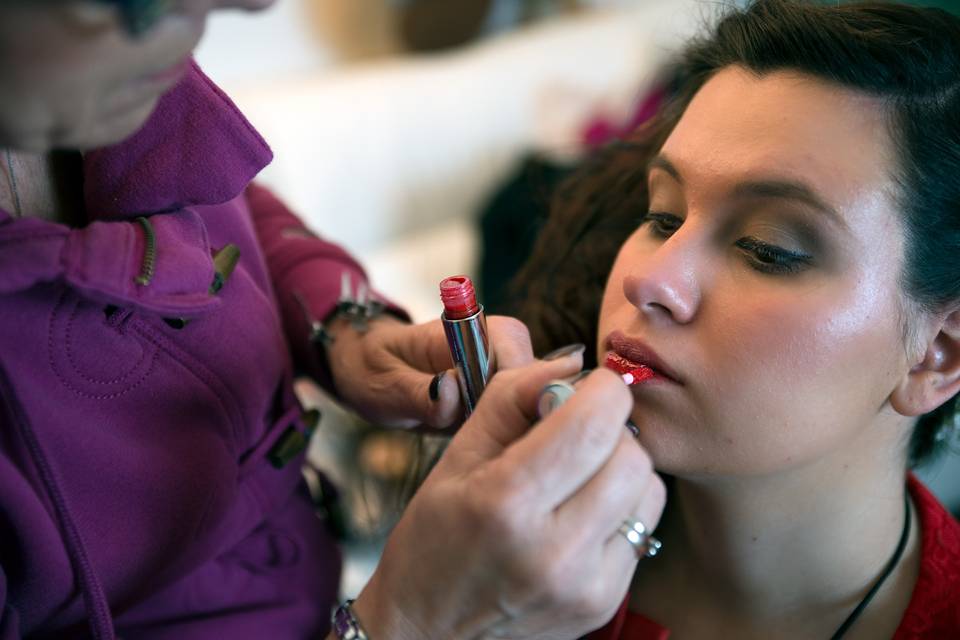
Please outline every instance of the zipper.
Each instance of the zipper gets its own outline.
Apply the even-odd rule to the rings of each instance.
[[[143,227],[146,243],[145,251],[140,273],[134,280],[136,284],[143,286],[149,285],[154,275],[156,260],[156,238],[154,230],[148,218],[140,216],[135,219]]]

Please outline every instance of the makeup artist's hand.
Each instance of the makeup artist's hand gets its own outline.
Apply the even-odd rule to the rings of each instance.
[[[367,333],[358,333],[344,320],[339,320],[328,329],[336,338],[327,351],[330,367],[337,390],[346,403],[367,419],[381,425],[408,427],[423,425],[438,428],[449,427],[462,417],[463,409],[447,343],[440,320],[418,325],[409,325],[389,316],[382,316],[371,322]],[[491,346],[499,371],[527,364],[534,359],[528,329],[518,320],[502,316],[491,316],[487,320]]]
[[[456,640],[461,638],[574,639],[608,621],[625,597],[636,562],[635,550],[616,529],[626,519],[639,519],[652,529],[658,523],[665,500],[665,487],[653,471],[649,457],[623,426],[632,407],[632,398],[621,380],[609,370],[597,370],[581,382],[574,397],[533,427],[538,392],[550,379],[571,375],[583,365],[578,351],[496,375],[476,408],[414,498],[391,535],[378,568],[353,607],[370,638]]]

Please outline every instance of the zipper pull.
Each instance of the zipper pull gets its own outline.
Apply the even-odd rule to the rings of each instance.
[[[142,286],[148,286],[154,276],[156,260],[156,236],[153,227],[148,218],[141,216],[135,219],[141,226],[143,230],[145,238],[145,250],[139,275],[134,278],[135,283]]]
[[[213,282],[210,286],[209,291],[210,294],[215,294],[220,291],[232,274],[240,257],[240,251],[238,247],[232,243],[225,246],[214,254],[213,259],[215,273]]]
[[[229,279],[233,272],[238,262],[240,255],[240,249],[235,245],[230,243],[214,253],[213,257],[214,273],[213,281],[208,290],[211,295],[217,294],[223,287]],[[181,318],[164,318],[164,322],[169,326],[175,329],[183,329],[189,323],[189,319]]]

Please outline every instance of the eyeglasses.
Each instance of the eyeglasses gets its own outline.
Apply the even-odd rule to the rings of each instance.
[[[151,29],[161,19],[170,12],[174,0],[101,0],[119,8],[125,27],[132,37],[140,36]]]

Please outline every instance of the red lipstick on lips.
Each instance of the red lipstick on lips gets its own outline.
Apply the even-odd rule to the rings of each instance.
[[[638,384],[655,376],[654,371],[645,365],[638,365],[615,353],[609,353],[605,359],[604,366],[620,374],[625,383],[629,386]]]
[[[640,340],[628,337],[619,331],[614,331],[608,338],[608,345],[611,350],[604,362],[605,366],[621,374],[628,385],[635,385],[656,378],[665,379],[679,384],[681,382],[677,376],[659,357],[654,351]]]

